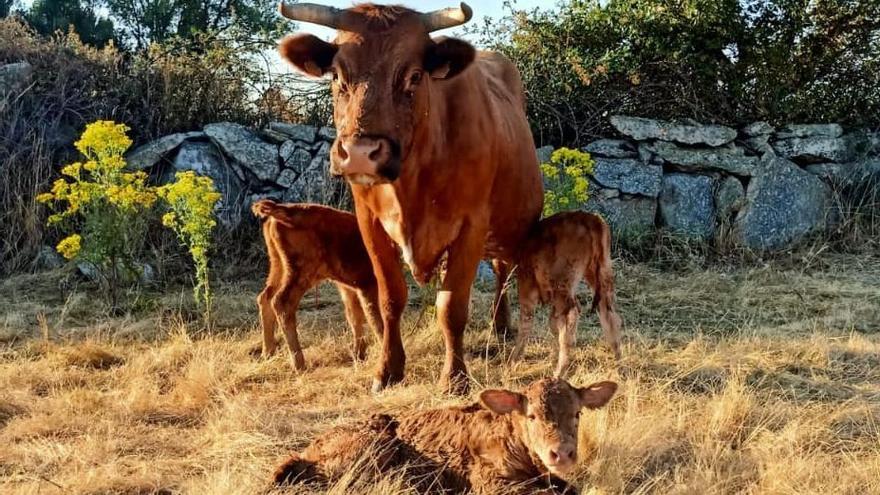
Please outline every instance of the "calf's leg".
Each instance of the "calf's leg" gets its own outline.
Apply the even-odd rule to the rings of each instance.
[[[493,328],[494,332],[499,339],[503,341],[509,339],[511,335],[510,320],[510,307],[506,288],[509,275],[510,275],[510,265],[502,260],[495,259],[491,261],[496,280],[496,285],[493,303]]]
[[[305,370],[305,361],[298,337],[296,315],[300,301],[309,287],[296,284],[288,276],[281,288],[272,298],[272,306],[276,314],[287,344],[294,369]]]
[[[569,294],[559,294],[554,296],[552,319],[552,323],[557,333],[558,343],[558,356],[557,365],[554,375],[557,378],[565,378],[569,372],[570,364],[570,353],[575,343],[576,331],[579,315],[579,307],[573,295]]]
[[[514,347],[509,358],[509,364],[519,360],[532,331],[534,322],[535,309],[538,302],[539,292],[534,280],[529,273],[520,272],[518,279],[519,315],[519,328],[516,335],[516,339]]]
[[[257,298],[258,307],[263,339],[262,351],[262,355],[265,359],[275,354],[277,346],[275,338],[275,328],[277,319],[276,314],[272,306],[272,299],[275,292],[273,285],[267,285],[260,293]]]
[[[346,319],[353,335],[353,354],[355,361],[365,360],[367,344],[364,333],[364,327],[366,323],[366,317],[356,290],[355,290],[337,283],[337,287],[345,309]]]

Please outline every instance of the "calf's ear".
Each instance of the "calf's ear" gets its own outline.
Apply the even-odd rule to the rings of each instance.
[[[524,412],[526,407],[526,398],[521,394],[507,390],[497,389],[484,390],[480,395],[480,401],[483,406],[492,411],[498,414],[507,414],[515,410],[520,412]]]
[[[585,407],[591,409],[596,409],[602,407],[612,398],[618,387],[615,382],[603,381],[578,389],[578,391],[581,401],[581,407]]]
[[[329,43],[309,34],[299,34],[285,37],[280,44],[279,49],[280,55],[302,72],[317,78],[322,76],[328,72],[338,48],[335,44]]]
[[[454,38],[438,37],[434,41],[428,48],[425,57],[424,65],[426,70],[434,79],[446,79],[451,78],[458,74],[468,67],[473,61],[476,55],[476,51],[474,47],[465,41]]]

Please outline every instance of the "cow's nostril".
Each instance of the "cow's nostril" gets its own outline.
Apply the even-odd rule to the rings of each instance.
[[[338,146],[338,155],[340,159],[344,161],[344,160],[348,159],[349,154],[347,148],[346,144],[342,143]]]
[[[554,463],[558,462],[559,458],[559,453],[555,450],[551,450],[549,454],[550,460]]]
[[[376,144],[374,149],[369,153],[368,158],[372,161],[379,162],[384,150],[385,145],[383,141],[378,141]]]

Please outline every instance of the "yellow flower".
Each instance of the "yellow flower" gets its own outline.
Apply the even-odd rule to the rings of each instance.
[[[52,193],[43,193],[36,196],[36,201],[40,203],[47,203],[53,201],[55,197]]]
[[[61,173],[70,177],[78,179],[83,166],[81,162],[76,162],[66,166],[62,168]]]
[[[69,260],[75,258],[81,250],[81,236],[78,234],[73,234],[62,240],[56,247],[57,251]]]
[[[97,121],[88,125],[82,135],[79,141],[75,143],[76,148],[86,157],[99,161],[105,158],[115,156],[121,156],[131,146],[132,142],[126,134],[129,128],[123,124],[117,124],[111,121]]]
[[[176,224],[176,216],[174,212],[170,212],[165,214],[164,214],[162,218],[162,224],[167,227],[174,227]]]

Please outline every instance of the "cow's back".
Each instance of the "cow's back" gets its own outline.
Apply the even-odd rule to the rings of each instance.
[[[492,210],[490,224],[490,232],[486,247],[487,254],[511,261],[516,258],[516,251],[529,229],[540,216],[543,203],[543,185],[535,151],[535,146],[526,114],[526,100],[519,72],[511,61],[501,54],[488,51],[480,51],[476,62],[477,67],[485,79],[488,92],[489,110],[495,128],[494,141],[489,159],[494,160],[497,168],[491,190]]]

